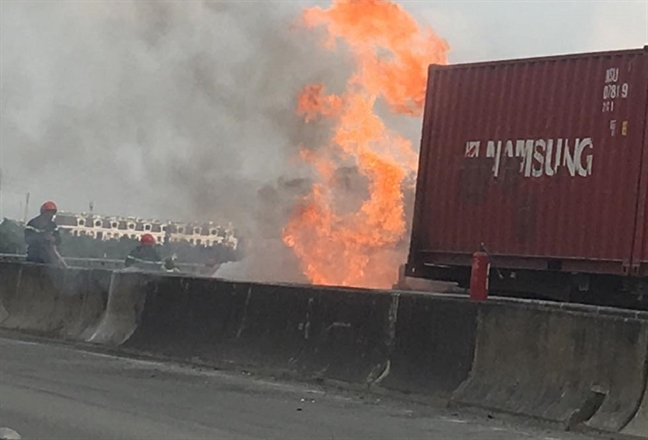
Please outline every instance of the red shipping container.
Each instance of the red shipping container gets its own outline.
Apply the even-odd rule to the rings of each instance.
[[[408,266],[412,274],[424,266],[470,266],[472,254],[483,245],[495,258],[496,266],[505,268],[648,276],[648,50],[644,49],[460,65],[430,66],[420,157],[415,208]]]

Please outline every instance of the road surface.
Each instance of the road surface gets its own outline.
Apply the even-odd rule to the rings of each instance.
[[[513,426],[497,419],[455,414],[451,411],[371,396],[364,398],[358,394],[328,390],[310,385],[260,379],[239,373],[212,371],[185,366],[123,358],[79,350],[63,345],[0,338],[0,426],[14,429],[25,439],[319,439],[398,439],[545,440],[586,439],[584,435],[549,430],[543,427],[525,425]]]

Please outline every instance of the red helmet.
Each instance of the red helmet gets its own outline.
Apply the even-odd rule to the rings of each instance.
[[[140,243],[143,245],[154,245],[156,242],[155,238],[150,234],[148,233],[144,234],[143,234],[140,239]]]
[[[48,211],[52,211],[56,213],[57,211],[57,207],[55,203],[51,201],[47,201],[41,205],[40,210],[41,214]]]

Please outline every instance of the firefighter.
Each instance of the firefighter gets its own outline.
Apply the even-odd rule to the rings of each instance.
[[[151,234],[145,233],[140,237],[140,245],[133,249],[126,258],[125,267],[136,266],[142,268],[151,268],[160,269],[162,264],[162,260],[159,253],[154,247],[156,243],[155,239]]]
[[[25,227],[24,235],[27,246],[27,261],[37,263],[46,264],[65,265],[58,252],[57,248],[61,243],[61,238],[59,230],[54,220],[57,211],[57,207],[55,203],[51,201],[46,201],[40,208],[40,215],[30,220]]]

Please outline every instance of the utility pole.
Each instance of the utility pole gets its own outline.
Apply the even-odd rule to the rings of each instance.
[[[4,217],[3,216],[3,207],[2,188],[2,170],[0,167],[0,221],[3,221]]]
[[[26,196],[24,214],[23,219],[23,223],[25,223],[27,222],[28,210],[30,195],[30,194],[31,193],[27,192]]]

